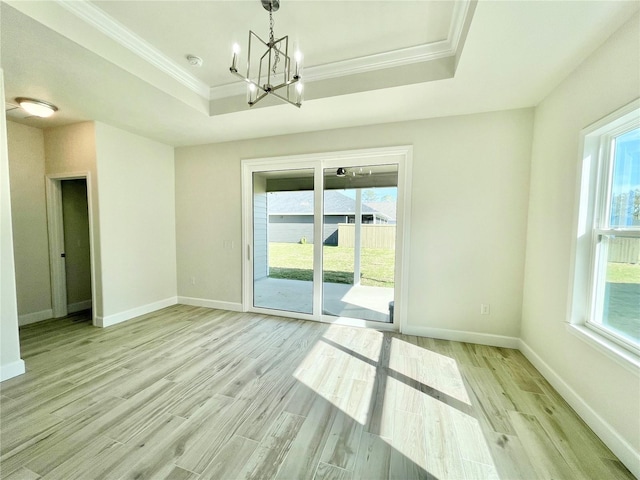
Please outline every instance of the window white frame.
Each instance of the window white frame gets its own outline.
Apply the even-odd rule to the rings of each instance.
[[[615,137],[640,125],[640,98],[636,100],[600,120],[582,131],[580,137],[580,160],[578,168],[578,179],[573,243],[574,261],[571,267],[570,296],[568,318],[574,333],[579,333],[584,339],[602,348],[619,360],[623,359],[626,363],[631,362],[636,369],[640,364],[640,346],[599,325],[593,318],[602,314],[602,285],[597,282],[598,270],[606,267],[606,249],[599,243],[602,236],[613,235],[640,238],[640,229],[612,228],[609,224],[610,191],[611,177],[613,173],[612,142]]]

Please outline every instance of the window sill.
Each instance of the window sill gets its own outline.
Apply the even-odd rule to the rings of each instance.
[[[640,356],[639,356],[602,336],[585,326],[579,325],[567,324],[567,330],[572,334],[589,345],[593,347],[633,373],[640,376]]]

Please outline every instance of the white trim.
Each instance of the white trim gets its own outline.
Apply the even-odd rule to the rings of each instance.
[[[520,338],[519,349],[524,355],[545,378],[552,386],[568,403],[585,422],[636,477],[640,478],[640,454],[607,422],[576,392],[530,347]]]
[[[246,86],[243,82],[238,82],[214,86],[210,86],[205,83],[98,7],[89,2],[69,0],[55,0],[57,4],[156,68],[170,76],[189,89],[207,100],[219,99],[244,94]],[[471,11],[471,0],[455,2],[447,39],[424,44],[306,68],[304,72],[304,81],[309,82],[323,80],[435,60],[456,55]]]
[[[17,376],[24,374],[26,371],[25,364],[23,360],[19,360],[14,362],[0,366],[0,382],[4,381]]]
[[[108,327],[161,309],[174,305],[178,303],[177,297],[170,297],[165,299],[145,305],[140,306],[129,310],[104,317],[96,317],[96,326],[101,327]]]
[[[208,308],[232,311],[237,312],[243,312],[242,303],[213,300],[191,297],[177,296],[177,303],[186,305],[204,307]]]
[[[67,315],[66,273],[64,263],[59,261],[59,254],[64,251],[61,180],[85,179],[87,191],[87,202],[89,229],[89,242],[91,277],[91,290],[92,320],[93,326],[98,326],[98,306],[96,300],[97,283],[96,278],[96,265],[94,235],[93,190],[91,172],[87,171],[75,172],[45,175],[45,191],[47,203],[47,220],[49,240],[49,253],[53,317],[58,318]]]
[[[454,2],[452,17],[452,20],[450,24],[450,29],[448,33],[447,40],[450,43],[453,54],[460,54],[461,40],[464,36],[464,28],[468,17],[471,11],[471,1],[466,1],[464,2]]]
[[[79,312],[84,310],[91,309],[92,307],[92,301],[90,300],[87,300],[83,301],[77,302],[70,304],[67,305],[67,310],[68,314]]]
[[[191,90],[204,98],[209,100],[209,86],[183,68],[150,44],[90,2],[70,0],[55,0],[58,4],[142,59],[170,76]]]
[[[396,225],[402,225],[402,228],[396,228],[396,249],[399,245],[402,253],[402,262],[396,262],[395,269],[394,275],[396,280],[394,296],[396,300],[394,304],[394,317],[399,319],[397,322],[400,333],[405,333],[408,321],[410,252],[411,209],[412,175],[413,153],[413,147],[409,146],[406,151],[404,162],[399,163],[398,178],[398,183],[403,185],[399,191],[400,197],[396,199]]]
[[[456,51],[449,39],[366,56],[304,68],[304,82],[312,82],[365,73],[435,60],[455,55]],[[211,100],[244,94],[246,90],[246,83],[235,82],[218,86],[211,86],[209,96]]]
[[[628,359],[621,349],[608,347],[611,343],[604,333],[599,341],[593,340],[598,333],[585,327],[586,323],[601,306],[596,300],[602,296],[598,294],[599,283],[596,281],[597,259],[604,261],[604,256],[598,253],[599,246],[593,227],[609,225],[598,225],[598,218],[603,215],[604,207],[601,200],[608,197],[607,192],[602,190],[608,186],[609,171],[612,165],[607,156],[608,144],[602,141],[612,132],[632,122],[638,122],[638,109],[640,109],[640,99],[636,99],[602,118],[580,131],[578,157],[576,163],[576,179],[573,209],[573,219],[568,282],[568,300],[566,306],[566,316],[573,328],[568,331],[610,356],[618,356],[619,363],[629,365]],[[600,229],[603,234],[607,230]]]
[[[45,187],[49,244],[49,254],[52,308],[52,318],[60,318],[67,315],[67,301],[66,282],[65,261],[61,257],[61,252],[64,252],[64,241],[62,207],[61,179],[52,177],[47,175],[46,180]]]
[[[566,326],[567,331],[592,347],[593,347],[632,373],[640,376],[640,357],[629,350],[624,348],[617,343],[607,339],[604,335],[602,335],[588,327],[582,325],[568,324]]]
[[[403,328],[402,333],[406,335],[414,335],[424,337],[461,342],[492,346],[506,348],[517,349],[519,344],[519,338],[494,334],[490,334],[466,331],[445,329],[408,325]]]
[[[44,311],[33,312],[28,314],[18,315],[18,325],[21,326],[27,325],[54,318],[53,317],[53,309],[42,310]]]

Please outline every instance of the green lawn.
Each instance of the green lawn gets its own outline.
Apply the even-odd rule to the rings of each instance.
[[[312,268],[313,260],[313,244],[270,243],[269,248],[270,267],[269,271],[271,277],[311,281],[313,276]],[[375,286],[394,287],[394,263],[395,251],[384,249],[371,249],[363,248],[362,252],[361,265],[361,284],[367,286]],[[353,267],[354,255],[353,248],[330,246],[323,246],[324,264],[324,281],[328,282],[353,284]],[[607,282],[616,283],[640,283],[640,264],[609,263],[607,270]]]
[[[269,243],[269,273],[270,277],[311,281],[313,276],[313,244]],[[361,254],[361,284],[365,286],[373,286],[394,287],[394,269],[395,251],[384,249],[371,249],[363,248]],[[332,246],[323,246],[324,282],[353,284],[354,248]]]
[[[607,267],[607,282],[614,283],[640,283],[640,264],[616,263],[610,262]]]

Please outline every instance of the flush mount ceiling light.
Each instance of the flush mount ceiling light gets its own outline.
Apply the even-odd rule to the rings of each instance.
[[[301,80],[302,56],[300,52],[296,51],[293,63],[289,55],[289,44],[288,35],[275,40],[273,28],[274,26],[273,15],[279,8],[279,0],[261,0],[263,8],[269,12],[269,39],[267,43],[250,30],[247,57],[247,71],[246,76],[238,73],[237,66],[240,49],[238,43],[233,46],[232,64],[229,72],[239,77],[248,84],[247,89],[247,100],[250,107],[269,95],[273,95],[285,102],[297,107],[301,107],[302,97],[302,84]],[[252,57],[252,41],[267,48],[261,56]]]
[[[50,103],[41,100],[23,97],[17,97],[15,100],[22,108],[30,114],[38,117],[45,118],[49,117],[59,109],[56,106]]]

